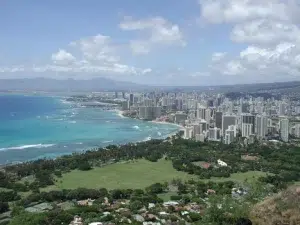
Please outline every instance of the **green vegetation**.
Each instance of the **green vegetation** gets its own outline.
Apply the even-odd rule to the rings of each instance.
[[[86,222],[107,221],[125,225],[124,218],[135,222],[131,224],[140,224],[132,218],[133,214],[139,213],[140,208],[147,208],[149,203],[156,204],[151,213],[157,216],[159,211],[167,211],[167,220],[180,223],[189,222],[195,224],[226,225],[233,224],[241,217],[248,217],[252,207],[267,196],[285,189],[289,183],[300,182],[300,154],[299,147],[292,145],[275,145],[271,143],[264,144],[255,140],[254,144],[242,145],[239,139],[229,145],[213,142],[198,142],[182,139],[178,135],[166,141],[162,140],[155,140],[134,144],[130,143],[122,146],[112,145],[83,153],[64,156],[55,160],[42,160],[7,166],[0,173],[0,203],[5,219],[12,210],[12,224],[17,224],[22,220],[24,225],[39,224],[48,225],[69,224],[71,216],[80,215]],[[182,210],[195,207],[195,211],[190,211],[189,216],[183,215],[179,209],[163,206],[162,201],[176,200]],[[37,214],[25,212],[28,207],[51,205]],[[82,205],[77,201],[91,199],[95,200],[92,207]],[[154,217],[145,215],[145,221],[157,221]],[[228,164],[224,166],[218,164],[218,158]],[[115,209],[125,208],[126,213],[121,213]],[[62,203],[71,207],[61,207]],[[114,214],[108,216],[107,211]]]
[[[260,171],[250,171],[243,173],[242,172],[236,173],[232,173],[229,178],[218,177],[220,178],[213,177],[209,179],[202,179],[203,181],[210,182],[208,181],[218,182],[233,181],[237,183],[241,183],[249,181],[249,182],[256,181],[258,178],[267,176],[268,174],[268,173]]]
[[[142,159],[140,160],[122,162],[101,167],[97,167],[92,170],[86,171],[74,170],[68,173],[63,174],[62,178],[58,178],[55,187],[61,189],[74,189],[79,187],[92,188],[102,188],[113,189],[118,188],[122,189],[135,188],[137,189],[142,188],[142,189],[154,183],[161,182],[170,182],[173,178],[178,179],[179,178],[185,180],[198,178],[197,176],[186,174],[188,173],[181,172],[174,169],[171,162],[166,160],[160,160],[157,162],[152,162]]]
[[[68,173],[64,173],[62,177],[57,179],[54,185],[43,188],[41,190],[45,191],[65,189],[75,189],[80,187],[89,188],[102,188],[113,189],[117,188],[124,189],[140,188],[142,189],[156,182],[170,182],[174,179],[180,179],[184,181],[191,179],[200,180],[197,176],[178,171],[173,168],[171,161],[165,160],[160,160],[157,162],[151,162],[143,159],[139,160],[116,163],[102,167],[96,167],[92,170],[86,171],[74,170]],[[216,182],[235,181],[233,182],[241,183],[247,181],[254,181],[263,176],[263,177],[267,175],[267,173],[259,171],[249,171],[244,173],[232,173],[229,178],[218,177],[220,178],[213,177],[209,179],[201,179],[205,182],[211,181]]]

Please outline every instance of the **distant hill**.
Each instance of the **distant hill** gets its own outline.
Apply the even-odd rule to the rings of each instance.
[[[299,91],[300,85],[300,81],[287,81],[289,82],[284,82],[264,83],[242,84],[225,85],[211,86],[173,86],[166,87],[168,86],[163,86],[157,87],[163,90],[176,91],[194,91],[192,90],[201,91],[223,92],[255,92],[263,90],[276,90],[287,89],[291,89]]]
[[[148,87],[145,85],[141,85],[129,82],[116,81],[106,78],[98,78],[87,80],[77,80],[73,79],[59,80],[47,78],[27,78],[23,79],[0,79],[0,91],[11,91],[15,90],[22,91],[49,91],[53,92],[76,91],[88,92],[93,91],[109,91],[136,90],[140,90]]]
[[[70,79],[60,80],[48,78],[26,78],[22,79],[0,79],[0,91],[37,91],[60,92],[80,92],[103,91],[152,91],[155,89],[165,91],[192,91],[225,92],[255,92],[263,90],[277,90],[288,89],[295,92],[300,91],[300,81],[287,82],[267,83],[243,84],[230,85],[208,86],[149,86],[130,82],[118,81],[106,78],[96,78],[88,80],[82,80]]]

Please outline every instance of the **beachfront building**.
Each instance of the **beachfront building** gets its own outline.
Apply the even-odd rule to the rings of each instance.
[[[153,120],[160,117],[161,115],[161,107],[159,106],[140,106],[139,109],[139,118],[145,120]]]

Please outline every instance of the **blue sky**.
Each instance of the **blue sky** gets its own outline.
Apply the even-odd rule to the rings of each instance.
[[[90,79],[94,77],[103,77],[139,83],[169,85],[209,85],[297,80],[300,73],[300,28],[300,9],[298,0],[263,0],[190,0],[186,1],[166,0],[139,1],[135,0],[77,0],[27,1],[8,0],[0,2],[0,26],[2,31],[0,37],[0,78],[49,77],[60,79],[70,78],[81,79]]]

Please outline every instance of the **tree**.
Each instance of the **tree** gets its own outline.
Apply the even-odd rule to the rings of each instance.
[[[200,220],[201,219],[201,215],[198,213],[191,212],[190,211],[189,216],[192,222],[195,222]]]
[[[0,202],[0,213],[3,213],[9,211],[9,206],[7,202]]]
[[[135,212],[143,207],[143,203],[141,201],[135,200],[136,201],[131,201],[129,207],[130,210],[134,212]]]
[[[10,225],[18,225],[22,224],[23,225],[46,225],[50,223],[47,223],[47,217],[45,213],[36,214],[30,213],[23,213],[15,217],[11,220]]]
[[[91,165],[87,162],[82,162],[78,165],[78,169],[83,171],[87,171],[92,169]]]
[[[147,192],[152,194],[156,194],[163,193],[164,191],[164,185],[160,183],[156,183],[152,185],[151,185],[148,187],[146,189]]]
[[[178,193],[181,194],[187,194],[187,185],[182,183],[181,182],[178,186]]]

